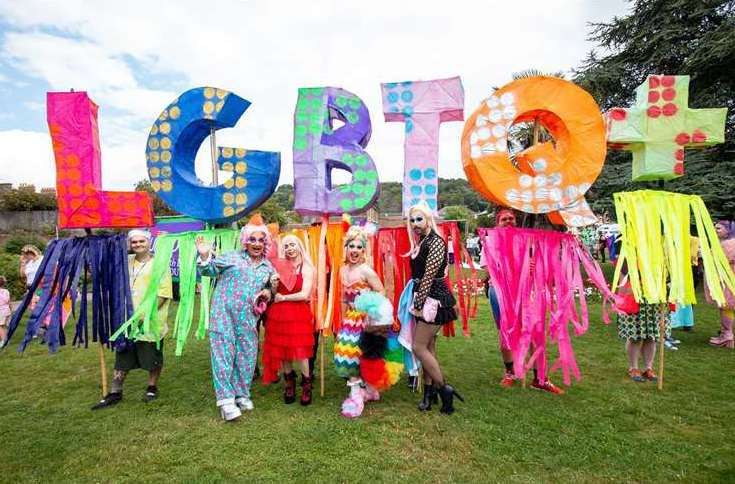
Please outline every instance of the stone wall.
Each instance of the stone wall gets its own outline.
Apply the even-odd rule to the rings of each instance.
[[[0,211],[0,232],[11,232],[17,230],[22,230],[41,233],[46,232],[46,233],[53,232],[57,219],[57,211],[24,211],[20,212],[16,211],[11,212],[5,211]]]

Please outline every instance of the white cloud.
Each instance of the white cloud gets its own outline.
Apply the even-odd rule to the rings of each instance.
[[[384,181],[402,179],[403,126],[383,121],[379,82],[428,79],[461,75],[465,90],[465,112],[468,117],[493,86],[502,86],[514,72],[533,67],[548,71],[567,70],[578,65],[592,45],[586,42],[587,22],[605,20],[628,9],[623,0],[590,3],[579,0],[557,0],[550,12],[548,1],[517,0],[513,2],[460,0],[409,1],[377,0],[369,4],[327,0],[302,2],[232,1],[122,2],[30,1],[0,3],[0,16],[17,30],[6,34],[2,52],[28,74],[46,80],[53,89],[85,88],[100,106],[100,124],[105,144],[103,159],[115,162],[111,169],[104,163],[105,179],[117,188],[146,176],[142,160],[146,133],[158,113],[180,92],[150,89],[149,76],[177,79],[176,86],[215,85],[235,92],[254,103],[234,129],[218,132],[218,143],[257,149],[282,152],[282,183],[292,182],[291,148],[293,111],[299,86],[338,85],[359,95],[370,109],[374,131],[368,148]],[[460,156],[461,122],[442,124],[440,139],[440,176],[463,177]],[[117,174],[116,163],[133,163]],[[200,151],[200,163],[206,164],[206,148]],[[142,66],[142,75],[132,67],[131,60]],[[108,108],[116,108],[123,114],[114,116]],[[47,33],[50,27],[66,37]],[[208,170],[202,169],[202,179],[207,179]]]

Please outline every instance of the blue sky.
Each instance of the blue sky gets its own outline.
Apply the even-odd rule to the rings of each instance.
[[[283,164],[280,183],[292,183],[291,152],[293,111],[298,87],[331,85],[345,88],[361,97],[370,110],[374,131],[368,149],[377,164],[381,181],[398,181],[402,178],[403,126],[383,121],[379,83],[462,76],[467,117],[490,92],[490,86],[500,86],[509,81],[512,73],[529,68],[567,72],[578,65],[593,45],[586,41],[589,21],[605,21],[627,12],[628,4],[622,0],[488,1],[393,1],[351,2],[324,0],[273,2],[255,0],[124,2],[74,0],[60,1],[26,0],[0,3],[0,182],[29,182],[40,186],[54,186],[53,161],[45,118],[45,97],[47,90],[86,90],[99,105],[104,188],[127,189],[145,177],[145,142],[151,123],[173,98],[187,89],[208,84],[234,92],[254,103],[235,128],[217,132],[218,144],[281,152]],[[441,177],[463,177],[459,156],[462,122],[441,125],[440,172]],[[202,149],[196,166],[202,180],[209,181],[208,150]]]

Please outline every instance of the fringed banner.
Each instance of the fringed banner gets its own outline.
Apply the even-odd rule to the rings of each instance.
[[[631,287],[636,301],[651,303],[675,303],[679,305],[696,304],[696,299],[691,264],[690,223],[693,214],[700,245],[700,253],[703,261],[705,281],[713,300],[720,306],[725,304],[724,287],[735,293],[735,277],[720,244],[710,216],[701,197],[661,191],[641,190],[643,191],[614,193],[615,206],[622,237],[622,247],[612,286],[617,287],[623,262],[626,262]]]
[[[176,315],[173,335],[176,342],[175,353],[178,357],[182,354],[192,326],[194,305],[196,297],[196,286],[197,278],[195,238],[201,235],[221,253],[233,250],[237,242],[239,232],[231,229],[216,229],[212,230],[161,235],[156,239],[155,254],[150,281],[142,301],[125,323],[118,328],[113,338],[123,335],[134,340],[142,335],[159,335],[162,321],[158,321],[158,292],[160,281],[169,269],[170,261],[173,251],[178,247],[180,280],[180,299]],[[207,277],[202,277],[201,282],[199,319],[196,337],[200,339],[205,338],[209,322],[209,308],[211,289],[214,281]]]
[[[497,228],[493,229],[480,229],[488,271],[500,305],[500,331],[502,344],[513,352],[516,376],[521,377],[531,368],[536,368],[541,382],[547,378],[547,338],[558,345],[559,358],[552,364],[551,371],[561,368],[564,384],[570,385],[572,375],[579,381],[580,372],[574,356],[569,328],[571,322],[575,335],[581,335],[587,331],[589,324],[582,272],[583,267],[587,276],[603,295],[603,315],[605,322],[609,322],[604,306],[613,296],[606,283],[601,268],[579,241],[571,234],[535,229]]]
[[[92,341],[99,341],[108,346],[117,338],[109,336],[132,314],[132,302],[129,284],[127,258],[127,242],[125,234],[53,240],[48,247],[36,276],[24,299],[13,315],[10,324],[8,338],[12,337],[30,304],[34,294],[41,288],[41,297],[28,318],[25,335],[18,348],[19,353],[24,351],[44,321],[49,321],[45,338],[51,352],[57,351],[59,346],[65,344],[63,305],[66,298],[71,298],[73,308],[80,295],[79,317],[76,326],[73,344],[89,344],[89,332],[87,323],[88,293],[91,284],[92,300]],[[81,294],[76,293],[80,277],[82,289]]]

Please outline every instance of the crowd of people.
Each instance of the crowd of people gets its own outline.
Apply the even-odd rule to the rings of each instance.
[[[196,239],[198,274],[216,279],[210,310],[209,340],[212,378],[216,404],[223,420],[232,421],[254,408],[251,389],[258,367],[260,324],[265,328],[262,348],[263,384],[283,382],[283,401],[307,406],[312,402],[313,360],[318,340],[311,303],[316,284],[317,270],[300,238],[289,233],[276,243],[260,217],[256,215],[240,232],[240,249],[220,254],[201,236]],[[344,237],[344,258],[339,270],[343,321],[336,334],[333,348],[335,373],[345,380],[348,390],[340,411],[347,418],[360,417],[367,403],[374,401],[398,381],[407,350],[422,370],[423,394],[416,407],[425,413],[441,402],[440,413],[451,414],[455,411],[455,398],[464,401],[457,389],[448,383],[436,351],[437,336],[442,326],[457,320],[456,300],[446,282],[447,268],[454,254],[438,230],[432,210],[423,203],[410,208],[405,222],[411,250],[402,256],[409,258],[411,278],[400,298],[400,310],[406,315],[398,325],[381,279],[367,261],[368,237],[363,227],[351,226]],[[619,301],[618,334],[625,343],[629,377],[636,382],[657,381],[653,366],[658,338],[669,336],[671,327],[692,328],[691,307],[670,308],[665,305],[638,303],[632,297],[624,266]],[[145,334],[117,349],[111,391],[92,407],[96,410],[119,404],[123,399],[123,384],[129,371],[140,368],[148,372],[148,384],[142,399],[147,402],[156,399],[163,365],[163,347],[172,292],[171,276],[167,273],[158,284],[158,320],[163,323],[158,334]],[[133,306],[139,305],[150,283],[154,259],[149,231],[137,229],[128,233],[130,252],[128,266]],[[726,290],[727,305],[720,309],[721,331],[709,341],[712,346],[733,348],[734,295]],[[21,255],[20,274],[30,286],[42,261],[42,253],[33,246],[24,246]],[[731,267],[735,270],[735,224],[720,221],[715,227]],[[7,325],[12,312],[5,278],[0,275],[0,343],[5,344]],[[499,340],[499,351],[503,367],[502,387],[509,388],[517,383],[512,351]],[[487,278],[484,289],[499,333],[501,312],[493,284]],[[546,378],[541,381],[535,371],[530,387],[558,395],[565,392]],[[516,215],[511,209],[500,209],[496,214],[496,227],[516,227]],[[471,236],[467,241],[468,253],[479,258],[481,267],[487,264],[479,239]],[[297,370],[300,375],[300,392],[297,396]],[[277,245],[277,257],[267,257]]]

